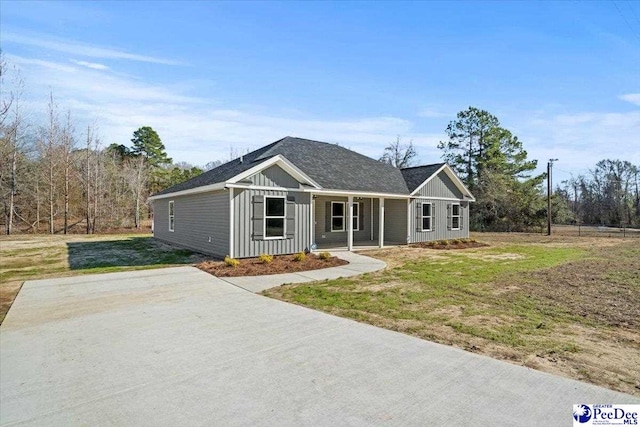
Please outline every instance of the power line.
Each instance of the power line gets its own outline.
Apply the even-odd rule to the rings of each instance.
[[[640,43],[640,35],[632,26],[617,4],[616,0],[612,1],[618,12],[625,22],[631,31],[638,40]]]
[[[640,18],[633,7],[631,2],[629,1],[631,0],[626,0],[629,5],[629,9],[631,10],[632,14],[639,26],[640,26]]]

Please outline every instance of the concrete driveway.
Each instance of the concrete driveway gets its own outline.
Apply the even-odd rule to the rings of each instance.
[[[0,330],[0,425],[115,425],[181,426],[194,425],[382,425],[565,426],[571,424],[573,403],[635,403],[639,399],[582,383],[550,375],[256,295],[189,267],[26,282]]]

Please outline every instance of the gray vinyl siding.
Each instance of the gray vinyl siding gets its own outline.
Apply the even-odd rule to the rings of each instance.
[[[219,191],[172,197],[153,201],[154,213],[154,237],[172,243],[204,253],[222,257],[228,253],[229,247],[229,193],[225,191]],[[174,232],[169,231],[168,205],[172,199],[174,203]]]
[[[459,202],[446,200],[428,199],[412,199],[410,206],[410,213],[409,217],[411,242],[420,242],[436,240],[446,240],[460,238],[469,238],[469,203],[460,201],[460,206],[462,218],[461,223],[462,226],[460,230],[448,230],[448,205]],[[419,222],[417,216],[417,203],[432,203],[432,211],[434,215],[432,219],[432,231],[418,231]]]
[[[442,171],[419,189],[416,195],[437,198],[448,198],[461,199],[463,198],[463,194],[448,176]]]
[[[292,188],[299,188],[299,182],[277,165],[272,166],[255,174],[248,178],[253,185],[260,186]]]
[[[234,208],[234,258],[254,257],[264,253],[273,255],[284,254],[290,254],[310,249],[310,205],[311,197],[309,193],[264,190],[242,189],[235,189],[233,198]],[[254,239],[253,232],[253,195],[274,196],[283,196],[295,199],[295,232],[293,238],[276,239],[270,240]]]
[[[348,202],[348,197],[328,196],[318,196],[315,200],[315,227],[314,231],[315,237],[315,243],[319,245],[332,244],[340,246],[346,246],[347,242],[347,234],[346,230],[333,232],[327,227],[326,220],[330,212],[327,212],[327,204],[333,201],[338,202]],[[364,198],[362,199],[354,200],[354,202],[359,202],[362,210],[360,230],[353,232],[354,242],[365,241],[371,241],[371,198]],[[379,214],[376,207],[374,213],[374,235],[373,239],[377,239],[377,219],[375,216]]]
[[[407,199],[385,199],[385,211],[384,234],[384,239],[386,243],[405,244],[407,243]]]

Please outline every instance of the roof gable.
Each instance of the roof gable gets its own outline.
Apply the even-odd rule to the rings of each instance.
[[[280,154],[284,156],[314,180],[324,189],[408,194],[409,190],[399,169],[338,145],[300,138],[288,137],[279,141],[261,154],[258,158],[267,158],[274,155]]]
[[[440,164],[435,164],[403,169],[402,173],[406,180],[412,195],[416,195],[423,187],[440,174],[445,174],[447,178],[442,181],[446,181],[448,186],[452,184],[459,190],[463,197],[475,202],[475,198],[453,170],[447,163],[438,163]]]

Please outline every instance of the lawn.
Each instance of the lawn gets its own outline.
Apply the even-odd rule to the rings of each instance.
[[[116,235],[53,235],[31,235],[1,236],[0,241],[0,324],[4,318],[24,280],[76,275],[81,274],[136,270],[197,263],[208,258],[190,251],[165,244],[151,238],[150,234],[128,235],[118,234]]]
[[[390,329],[552,373],[574,378],[631,394],[640,395],[640,240],[558,237],[521,234],[479,234],[472,237],[487,243],[489,247],[449,251],[407,247],[370,251],[368,255],[385,260],[389,267],[383,271],[354,278],[284,286],[266,291],[265,295]]]

